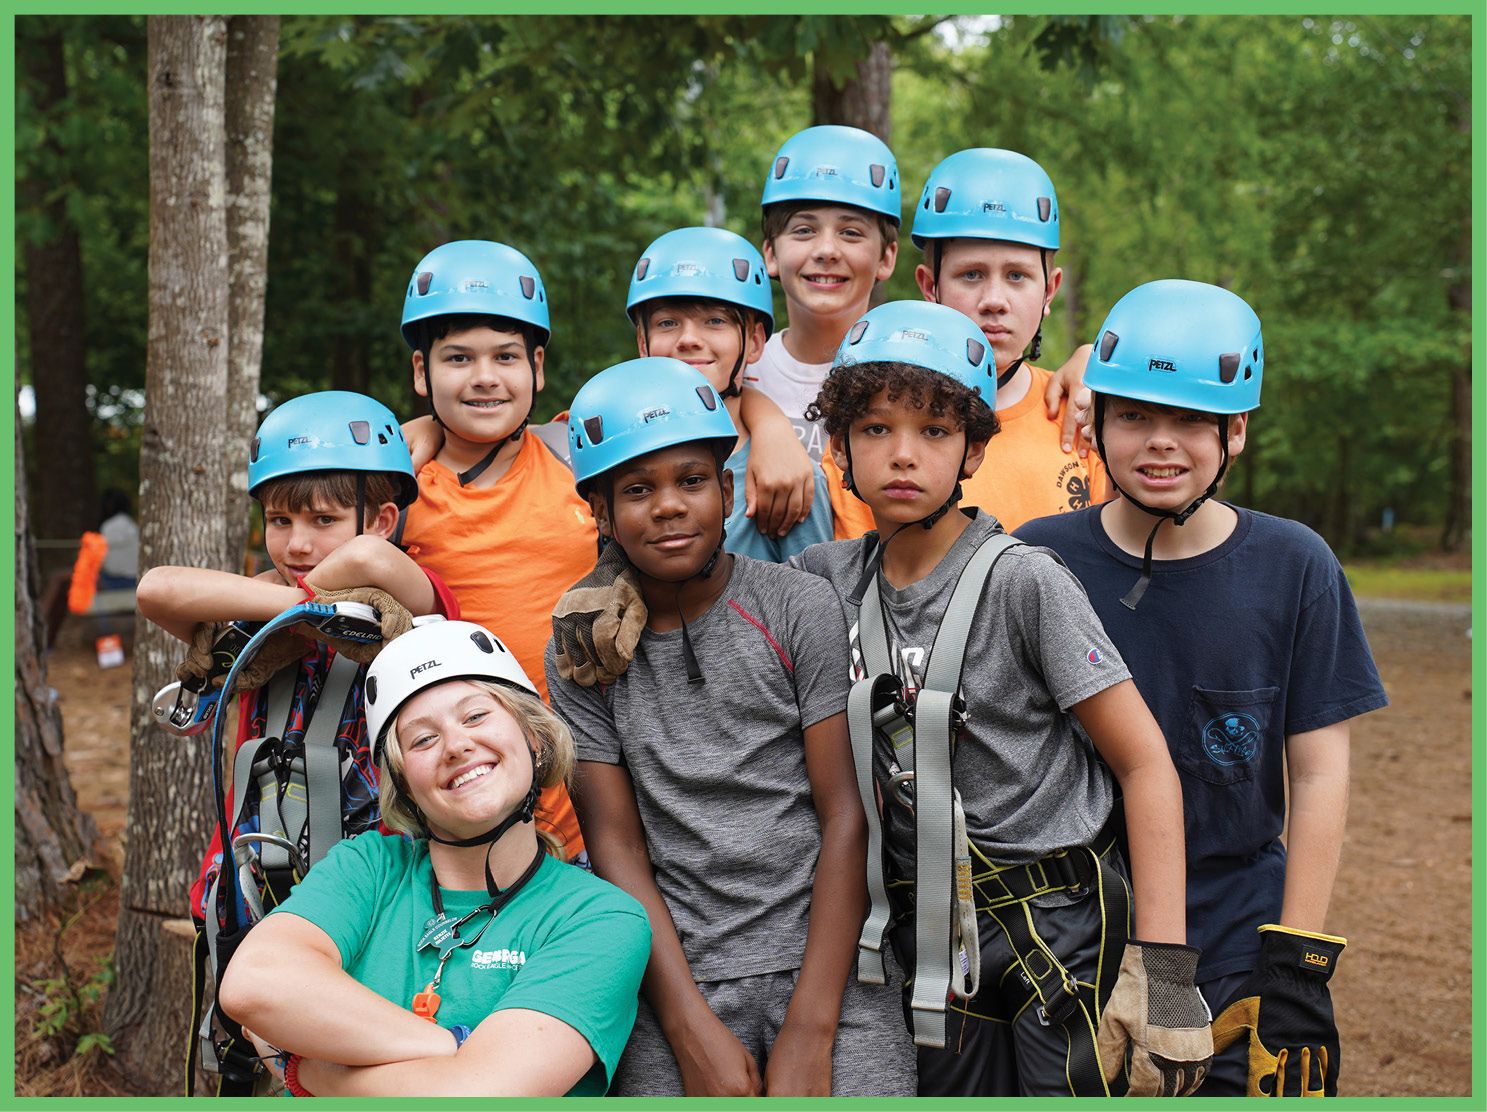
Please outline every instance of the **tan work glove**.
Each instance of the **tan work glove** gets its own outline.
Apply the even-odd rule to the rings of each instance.
[[[553,612],[554,645],[558,670],[561,677],[586,687],[613,683],[627,670],[649,615],[632,568],[619,546],[611,543],[601,555],[594,569],[560,598]]]
[[[367,643],[339,637],[309,621],[294,626],[294,631],[311,638],[325,642],[337,652],[360,664],[368,664],[374,659],[385,643],[412,629],[412,617],[409,611],[390,594],[378,588],[360,587],[329,591],[318,591],[311,601],[318,603],[356,602],[370,605],[377,614],[381,628],[382,642]]]
[[[266,640],[238,677],[236,691],[259,689],[276,673],[284,667],[299,660],[307,650],[304,641],[289,630],[284,630]],[[214,647],[220,634],[229,623],[206,622],[197,625],[185,659],[177,666],[176,675],[181,682],[201,681],[214,671]],[[213,680],[211,687],[220,687],[226,677],[226,670],[217,669],[218,673]]]
[[[1184,1096],[1196,1091],[1206,1076],[1214,1052],[1209,1011],[1195,984],[1199,950],[1185,945],[1130,940],[1125,947],[1116,984],[1103,1011],[1097,1037],[1102,1066],[1107,1082],[1117,1078],[1125,1066],[1127,1051],[1130,1056],[1128,1096]]]

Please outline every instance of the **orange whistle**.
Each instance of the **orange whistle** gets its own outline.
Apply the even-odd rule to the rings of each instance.
[[[435,1017],[440,1005],[440,997],[431,982],[423,991],[415,994],[412,1004],[413,1013],[431,1022],[436,1022]]]

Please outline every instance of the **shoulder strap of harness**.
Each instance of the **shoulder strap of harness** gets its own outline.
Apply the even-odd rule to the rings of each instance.
[[[898,696],[899,683],[887,639],[877,578],[871,580],[858,616],[858,636],[867,678],[855,685],[849,700],[849,725],[860,790],[869,825],[868,887],[872,905],[859,942],[859,980],[883,983],[882,940],[889,916],[882,873],[881,832],[871,771],[874,732],[886,733],[905,768],[913,767],[916,834],[916,962],[912,1010],[917,1045],[944,1046],[946,997],[951,985],[951,961],[959,954],[958,995],[972,996],[979,984],[979,950],[973,911],[968,916],[955,913],[970,907],[970,863],[951,772],[953,741],[958,723],[956,703],[967,640],[982,593],[1000,556],[1019,541],[1005,533],[994,533],[980,544],[957,581],[926,665],[925,684],[918,694],[910,724]],[[903,747],[900,742],[910,730],[915,744]]]

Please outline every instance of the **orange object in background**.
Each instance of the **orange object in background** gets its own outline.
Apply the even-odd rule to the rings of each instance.
[[[109,668],[123,665],[125,661],[122,639],[119,635],[111,634],[98,637],[95,641],[95,649],[99,668]]]
[[[86,613],[92,604],[96,593],[98,577],[108,548],[107,542],[100,532],[88,531],[83,534],[78,555],[74,565],[68,593],[68,608],[71,613],[78,614]]]

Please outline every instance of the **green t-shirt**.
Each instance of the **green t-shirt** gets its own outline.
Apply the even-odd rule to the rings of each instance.
[[[583,1034],[599,1060],[568,1095],[603,1095],[635,1021],[638,988],[650,954],[650,928],[642,905],[618,888],[578,868],[547,857],[531,879],[496,916],[474,945],[454,951],[446,964],[439,989],[438,1024],[475,1026],[498,1009],[530,1009],[552,1016]],[[432,874],[426,843],[372,832],[336,844],[276,910],[296,914],[324,930],[338,947],[346,972],[385,998],[407,1008],[432,979],[438,964],[437,946],[414,952],[434,914],[430,882]],[[487,901],[486,892],[440,889],[446,914],[456,919]],[[468,939],[488,918],[480,914],[459,932]]]

